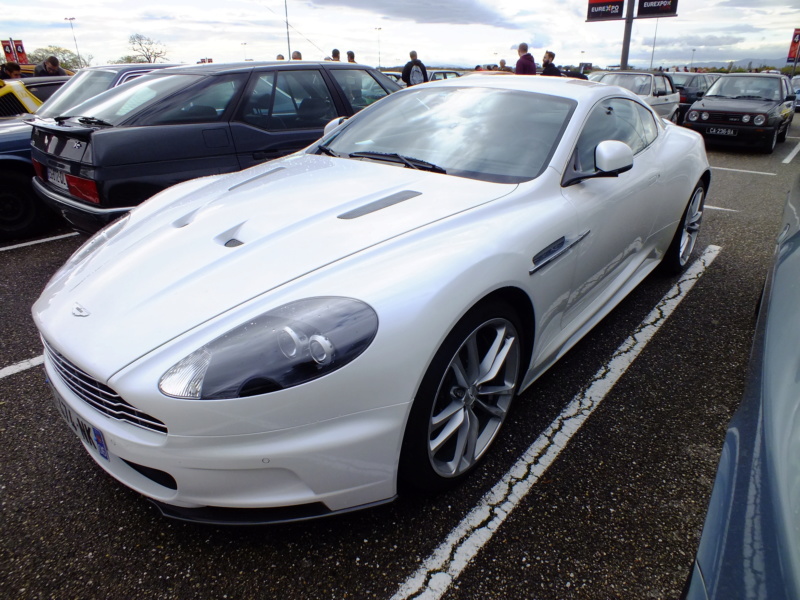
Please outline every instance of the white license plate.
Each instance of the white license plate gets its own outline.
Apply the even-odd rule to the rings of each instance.
[[[49,182],[58,187],[65,190],[68,190],[68,186],[65,172],[57,169],[47,167],[47,177]]]
[[[729,128],[722,128],[710,127],[707,129],[707,133],[717,135],[731,136],[735,136],[739,133],[737,130]]]
[[[61,397],[59,393],[53,388],[53,397],[57,408],[60,414],[74,433],[99,456],[106,460],[110,460],[108,449],[103,432],[99,429],[91,425],[76,414],[72,410]]]

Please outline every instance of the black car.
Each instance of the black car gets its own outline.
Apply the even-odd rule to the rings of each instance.
[[[53,215],[34,193],[31,184],[34,171],[31,155],[31,128],[28,122],[34,118],[30,113],[0,120],[0,219],[0,240],[20,238],[36,233]],[[34,111],[37,118],[49,118],[68,113],[71,108],[104,91],[132,80],[153,70],[173,66],[168,64],[121,64],[82,68],[75,76],[27,77],[20,80],[31,92],[40,94],[42,100],[47,93],[53,93]]]
[[[32,138],[36,192],[80,231],[90,234],[166,187],[196,177],[237,171],[302,149],[320,137],[326,124],[337,117],[347,117],[400,87],[371,67],[349,63],[280,61],[263,63],[216,64],[181,67],[147,75],[128,86],[109,91],[56,118],[35,122]]]
[[[707,142],[758,148],[771,154],[778,142],[784,142],[794,115],[795,92],[790,87],[788,78],[780,74],[760,73],[723,74],[709,89],[703,98],[693,104],[687,114],[684,125],[702,134]]]
[[[787,201],[771,267],[764,288],[742,403],[729,424],[692,573],[683,596],[684,600],[795,600],[800,597],[800,463],[800,367],[800,305],[798,301],[798,282],[800,278],[800,177]]]
[[[704,96],[707,91],[714,81],[719,78],[719,74],[712,74],[689,72],[674,72],[669,74],[680,95],[679,106],[678,123],[683,123],[685,116],[692,104]]]

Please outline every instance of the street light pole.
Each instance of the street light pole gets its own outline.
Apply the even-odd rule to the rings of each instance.
[[[78,48],[77,40],[74,32],[73,21],[76,19],[73,17],[63,19],[69,21],[73,37],[75,43],[78,60],[78,66],[79,68],[83,66],[82,61]]]
[[[247,43],[248,42],[242,42],[241,45],[243,46],[244,56],[244,60],[247,61],[246,47]]]
[[[378,27],[374,29],[378,32],[378,69],[382,68],[381,67],[381,52],[380,37],[380,33],[382,29],[382,28]]]
[[[692,55],[690,65],[690,69],[691,71],[693,67],[693,63],[694,55],[696,51],[696,49],[692,49]]]

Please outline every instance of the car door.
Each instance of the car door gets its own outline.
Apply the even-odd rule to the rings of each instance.
[[[680,97],[679,93],[673,88],[671,80],[662,75],[655,75],[653,83],[653,98],[649,103],[660,116],[668,119],[672,117],[677,110]]]
[[[245,168],[292,153],[305,147],[321,137],[325,125],[344,111],[336,104],[321,69],[267,70],[256,72],[250,81],[238,111],[231,125],[232,134],[240,167]]]
[[[664,192],[659,183],[661,166],[657,154],[657,145],[660,130],[651,112],[632,99],[612,98],[599,102],[586,121],[577,143],[571,164],[578,173],[595,173],[594,150],[602,140],[616,140],[628,143],[634,154],[633,168],[615,177],[591,178],[562,188],[563,196],[574,205],[581,221],[579,231],[585,238],[576,246],[577,256],[572,290],[563,318],[564,328],[587,321],[617,292],[621,289],[645,259],[647,252],[647,242],[658,214]]]

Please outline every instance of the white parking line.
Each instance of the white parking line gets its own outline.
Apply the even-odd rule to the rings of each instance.
[[[662,325],[721,251],[721,247],[709,246],[698,260],[693,264],[626,341],[615,352],[610,361],[597,372],[588,388],[574,397],[570,403],[495,486],[491,489],[412,576],[396,592],[392,600],[420,599],[433,600],[441,598],[450,586],[549,467]]]
[[[0,247],[0,251],[6,251],[25,247],[58,240],[66,238],[73,237],[79,235],[77,232],[75,232],[47,238],[5,247]]]
[[[0,379],[7,377],[39,365],[43,364],[44,360],[43,354],[36,357],[1,369],[0,370]]]
[[[798,143],[792,151],[782,162],[785,164],[789,164],[800,151],[800,143]]]
[[[705,205],[704,209],[711,210],[715,210],[729,212],[740,212],[740,211],[732,209],[723,208],[709,205]]]
[[[777,174],[775,173],[761,172],[729,168],[717,167],[712,166],[711,169],[717,170],[730,171],[740,173],[744,173],[761,175],[770,176],[774,176]]]

